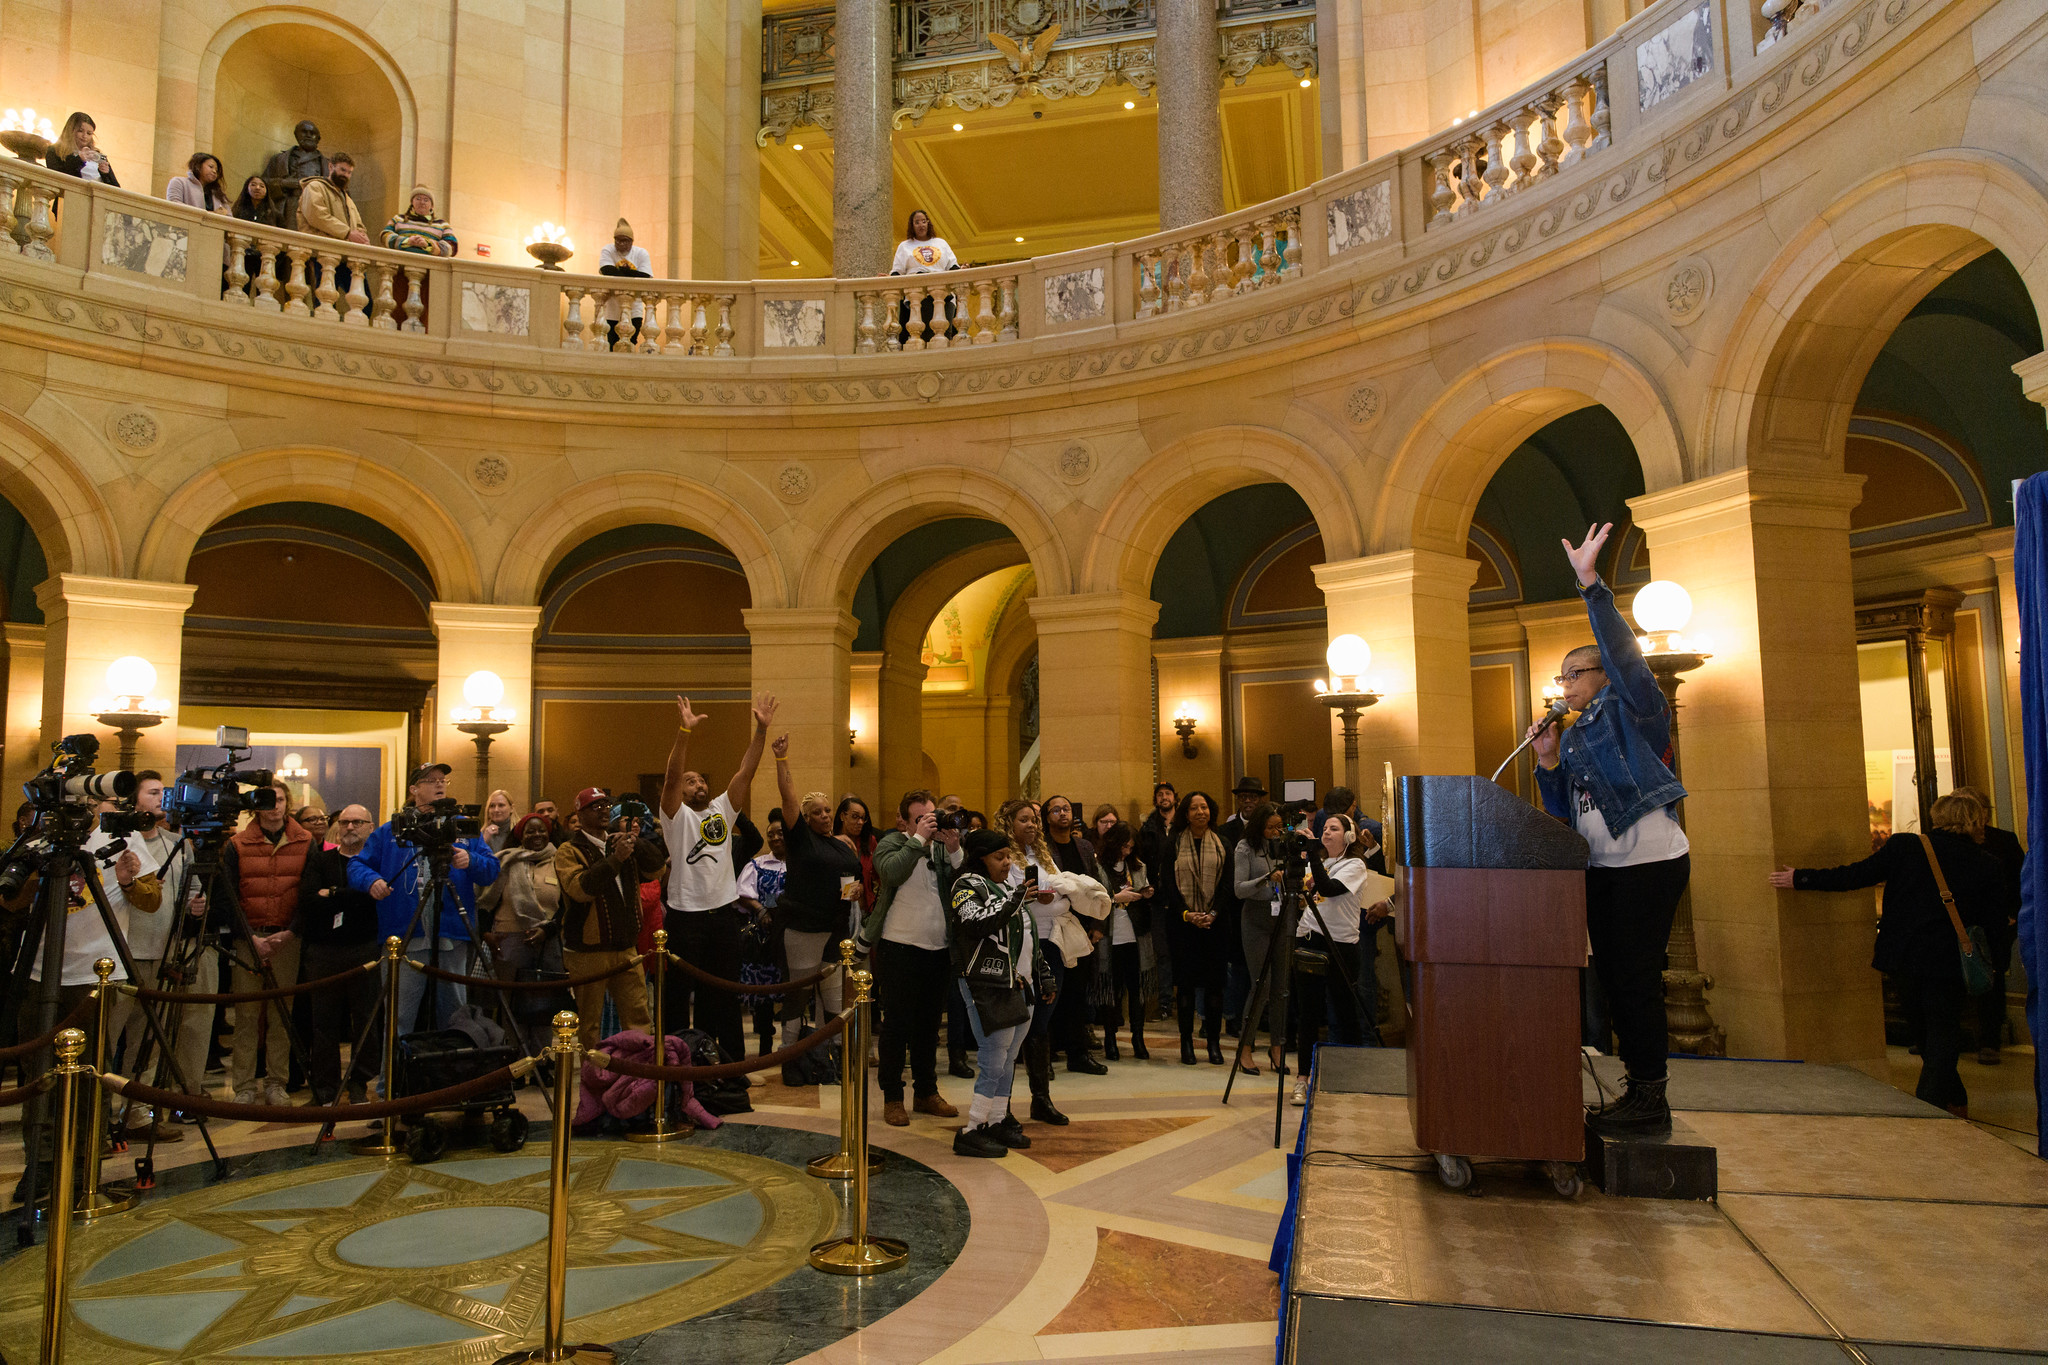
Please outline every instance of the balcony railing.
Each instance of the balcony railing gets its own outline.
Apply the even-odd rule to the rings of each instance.
[[[1619,217],[1823,88],[1813,53],[1832,43],[1844,53],[1823,75],[1838,81],[1894,30],[1940,8],[1941,0],[1895,0],[1873,12],[1817,9],[1784,40],[1755,51],[1762,24],[1735,0],[1663,0],[1570,64],[1446,132],[1274,200],[1167,233],[1019,262],[918,277],[740,281],[631,280],[479,260],[427,257],[263,227],[56,174],[36,163],[0,157],[0,320],[8,329],[88,327],[113,344],[183,348],[190,361],[260,359],[296,372],[545,398],[616,401],[627,392],[705,394],[708,402],[846,401],[982,393],[1169,365],[1439,298],[1479,274],[1512,267]],[[1019,356],[1010,369],[987,369],[952,355]],[[1860,23],[1853,52],[1837,30]]]

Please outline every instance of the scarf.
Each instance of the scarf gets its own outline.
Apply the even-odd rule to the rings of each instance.
[[[1215,883],[1215,869],[1220,866],[1223,858],[1222,842],[1212,826],[1197,843],[1192,836],[1192,832],[1184,830],[1175,842],[1175,880],[1187,909],[1197,913],[1209,913],[1209,904]]]

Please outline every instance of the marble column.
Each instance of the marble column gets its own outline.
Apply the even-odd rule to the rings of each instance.
[[[821,790],[837,796],[845,791],[849,769],[848,717],[851,705],[852,645],[859,625],[848,612],[835,608],[751,608],[742,613],[751,648],[751,689],[776,695],[780,708],[770,734],[789,733],[792,774],[798,793]],[[772,755],[763,759],[752,790],[750,809],[758,821],[780,802]]]
[[[45,753],[41,738],[45,633],[44,626],[9,621],[1,626],[6,653],[4,732],[4,768],[0,790],[8,794],[8,812],[26,780],[42,769]]]
[[[1220,116],[1221,71],[1217,5],[1211,0],[1176,0],[1156,7],[1155,59],[1157,74],[1160,228],[1166,231],[1217,216],[1224,210]]]
[[[1384,764],[1391,761],[1397,775],[1470,773],[1475,769],[1468,599],[1479,566],[1464,557],[1423,550],[1405,550],[1313,567],[1325,600],[1329,638],[1348,633],[1359,635],[1373,651],[1367,679],[1384,697],[1360,719],[1360,798],[1368,810],[1377,812]],[[1344,771],[1341,729],[1332,718],[1333,768]]]
[[[1160,608],[1150,598],[1120,592],[1029,598],[1028,603],[1039,641],[1040,792],[1068,794],[1078,802],[1123,801],[1150,792],[1153,772],[1153,715],[1150,666],[1151,634]]]
[[[1870,851],[1848,518],[1862,495],[1860,475],[1742,469],[1629,500],[1636,523],[1645,533],[1655,576],[1680,583],[1695,604],[1687,637],[1706,640],[1712,659],[1685,679],[1681,693],[1687,824],[1692,848],[1691,896],[1701,969],[1714,980],[1713,1017],[1728,1030],[1728,1054],[1883,1065],[1883,1017],[1879,975],[1870,968],[1876,908],[1872,893],[1778,892],[1766,883],[1777,865],[1830,866],[1857,860]]]
[[[838,0],[835,6],[833,146],[833,230],[834,274],[842,278],[886,275],[895,243],[891,146],[893,35],[889,0]]]
[[[430,618],[439,646],[431,759],[451,766],[448,793],[466,803],[484,804],[489,790],[478,790],[476,739],[456,728],[455,713],[466,706],[465,683],[472,674],[483,669],[497,674],[505,686],[501,709],[510,708],[512,728],[494,739],[489,750],[489,789],[506,789],[516,812],[531,810],[536,794],[533,783],[534,685],[534,643],[541,614],[541,607],[435,602],[430,604]]]
[[[151,695],[169,701],[172,714],[160,725],[141,732],[132,766],[174,771],[181,670],[183,620],[196,590],[189,584],[57,574],[37,587],[35,597],[45,617],[40,759],[47,759],[50,743],[67,734],[92,733],[102,739],[102,771],[116,766],[118,738],[96,721],[97,702],[110,695],[105,672],[114,659],[132,655],[146,659],[156,669],[157,683]]]
[[[849,765],[846,780],[846,791],[860,796],[873,811],[877,809],[887,785],[885,781],[880,717],[882,712],[879,690],[885,656],[883,651],[860,651],[851,653],[849,671]]]

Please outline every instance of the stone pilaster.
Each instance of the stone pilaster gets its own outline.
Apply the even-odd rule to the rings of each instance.
[[[835,275],[842,278],[887,274],[896,238],[893,220],[891,139],[893,51],[891,7],[887,0],[837,0],[835,11],[833,162],[834,198],[833,245]]]
[[[447,791],[467,803],[484,804],[490,789],[505,788],[516,812],[533,809],[534,641],[541,614],[541,607],[437,602],[430,604],[430,617],[439,645],[432,757],[452,767]],[[478,789],[476,740],[456,727],[456,713],[466,706],[465,682],[475,671],[495,672],[504,684],[502,708],[511,709],[513,728],[494,739],[489,749],[488,787]]]
[[[74,733],[92,733],[103,741],[101,771],[113,768],[117,761],[117,736],[94,720],[100,700],[111,695],[105,672],[114,659],[132,655],[144,658],[156,669],[157,683],[152,695],[170,702],[171,713],[160,726],[141,732],[133,767],[174,771],[184,617],[196,590],[189,584],[58,574],[36,588],[37,601],[45,617],[41,720],[41,758],[55,739]]]
[[[923,763],[925,750],[923,685],[928,669],[916,656],[884,659],[878,674],[876,687],[879,727],[879,771],[876,818],[883,821],[882,806],[893,811],[904,792],[923,786]]]
[[[5,644],[5,678],[4,745],[4,776],[0,776],[11,801],[17,799],[23,783],[43,767],[41,727],[45,646],[45,627],[10,621],[0,628]]]
[[[1039,643],[1040,792],[1070,795],[1076,802],[1123,801],[1150,791],[1153,770],[1153,721],[1150,680],[1151,636],[1159,605],[1148,597],[1113,592],[1028,599]]]
[[[1882,1064],[1884,1055],[1880,980],[1870,965],[1876,911],[1872,893],[1778,892],[1766,876],[1777,865],[1830,866],[1865,857],[1869,848],[1848,516],[1861,497],[1861,476],[1742,469],[1630,500],[1635,520],[1646,535],[1655,575],[1683,585],[1695,604],[1687,636],[1705,640],[1712,660],[1688,676],[1680,693],[1688,828],[1693,850],[1691,895],[1701,969],[1714,980],[1712,1013],[1728,1033],[1729,1054]]]
[[[1382,692],[1382,700],[1364,713],[1360,723],[1360,799],[1369,810],[1377,810],[1383,764],[1391,761],[1397,775],[1471,773],[1474,763],[1468,600],[1478,565],[1463,557],[1422,550],[1407,550],[1315,566],[1314,575],[1325,596],[1329,637],[1356,633],[1371,647],[1373,658],[1366,679]],[[1343,772],[1341,731],[1332,718],[1334,770]]]
[[[1224,208],[1220,114],[1221,71],[1217,5],[1198,0],[1156,6],[1155,58],[1157,73],[1160,229],[1169,230],[1220,215]]]
[[[770,735],[789,734],[792,775],[798,792],[820,790],[837,795],[844,792],[849,768],[848,714],[850,710],[852,645],[858,626],[851,614],[836,608],[753,608],[742,615],[751,643],[751,690],[775,694],[780,707]],[[750,810],[758,822],[779,800],[772,756],[764,757],[753,787]]]

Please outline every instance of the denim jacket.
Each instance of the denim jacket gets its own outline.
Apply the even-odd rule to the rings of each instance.
[[[1546,811],[1568,823],[1572,823],[1571,787],[1586,789],[1612,835],[1619,837],[1650,811],[1669,806],[1687,794],[1663,760],[1670,741],[1670,714],[1664,695],[1643,658],[1636,637],[1615,606],[1613,594],[1603,580],[1581,587],[1608,681],[1562,737],[1559,767],[1549,770],[1537,764],[1537,779]]]

